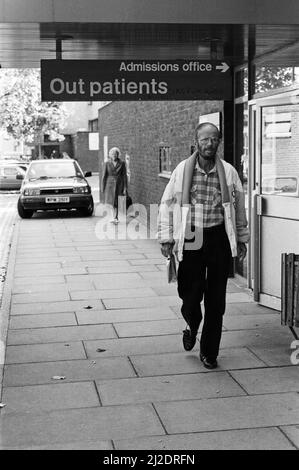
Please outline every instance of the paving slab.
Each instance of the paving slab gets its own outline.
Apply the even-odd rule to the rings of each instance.
[[[145,280],[155,280],[159,279],[160,281],[160,285],[166,284],[164,285],[167,286],[167,279],[165,273],[161,272],[152,273],[154,272],[146,272],[141,274],[141,277]]]
[[[109,282],[114,281],[114,286],[121,286],[121,282],[125,282],[130,285],[127,286],[133,288],[131,287],[135,286],[135,282],[142,281],[140,275],[136,273],[127,273],[115,274],[110,273],[106,274],[95,274],[86,276],[82,275],[83,276],[77,275],[70,275],[66,276],[66,283],[86,281],[86,278],[91,281],[104,283],[104,281]]]
[[[150,437],[143,437],[136,439],[130,439],[114,441],[115,449],[120,450],[214,450],[296,450],[279,429],[275,427],[270,428],[250,429],[207,432],[173,435],[165,435]]]
[[[10,317],[9,328],[10,330],[19,329],[37,328],[42,327],[44,328],[51,327],[65,326],[78,325],[76,317],[74,313],[59,313],[55,314],[49,314],[27,315],[19,315]]]
[[[18,246],[23,251],[31,251],[32,249],[33,253],[38,245],[38,252],[42,253],[43,252],[47,252],[49,248],[55,249],[57,247],[56,246],[52,238],[48,236],[49,237],[41,238],[43,237],[42,233],[39,238],[36,238],[32,237],[31,240],[28,236],[28,243],[25,236],[23,240],[20,239],[22,236],[20,233],[20,235]]]
[[[73,342],[71,343],[57,343],[41,344],[27,345],[7,346],[6,351],[6,357],[5,364],[39,362],[59,360],[84,359],[86,358],[85,350],[84,350],[82,342]]]
[[[28,259],[28,263],[25,264],[27,265],[22,264],[18,267],[18,263],[16,263],[14,272],[17,277],[20,275],[18,273],[24,272],[25,275],[32,272],[45,273],[49,272],[49,274],[53,271],[58,271],[61,267],[61,266],[60,262],[56,262],[46,263],[41,259],[39,263],[34,262],[30,262],[33,260]]]
[[[59,274],[68,275],[83,275],[88,274],[88,267],[76,267],[78,266],[70,267],[65,267],[63,265],[59,273]]]
[[[82,251],[80,254],[82,261],[97,260],[118,259],[125,259],[120,256],[120,252],[121,251],[113,249],[115,250],[106,250],[102,252],[100,252],[96,250],[92,252],[90,251],[82,253]]]
[[[153,307],[153,306],[157,307],[177,305],[177,304],[181,305],[182,301],[176,296],[170,296],[160,297],[154,296],[156,297],[135,298],[109,299],[102,299],[106,309],[134,308],[149,307]]]
[[[243,292],[243,291],[242,287],[238,286],[231,280],[229,280],[227,287],[227,293],[238,293]]]
[[[151,320],[170,319],[176,319],[175,315],[172,310],[167,307],[163,307],[161,308],[128,309],[118,310],[109,310],[98,311],[86,310],[86,312],[76,312],[76,315],[79,325],[95,324],[108,323],[134,322]]]
[[[91,307],[97,310],[103,310],[104,306],[100,300],[92,299],[89,301],[84,300],[82,301],[76,300],[53,302],[38,302],[30,304],[16,304],[12,305],[11,311],[11,315],[29,315],[36,314],[65,312],[80,311],[84,311],[87,307]]]
[[[164,265],[160,264],[162,265],[157,265],[157,267],[160,271],[165,273],[164,276],[166,276],[166,269],[165,265]]]
[[[146,272],[156,272],[158,271],[155,265],[151,265],[129,266],[123,266],[119,265],[121,266],[111,266],[89,267],[87,271],[91,274],[104,274],[117,273],[115,274],[121,273],[125,273]]]
[[[80,440],[81,441],[69,442],[61,442],[56,444],[36,445],[32,445],[13,447],[14,446],[2,447],[0,443],[0,450],[113,450],[113,446],[112,441],[102,441],[92,440],[88,441]]]
[[[76,249],[76,250],[79,254],[83,253],[90,252],[90,251],[95,252],[95,248],[94,245],[90,245],[88,244],[84,246],[78,246]],[[109,250],[113,249],[113,245],[107,241],[99,242],[96,248],[97,251],[101,250],[105,250],[109,249]]]
[[[122,338],[114,340],[84,341],[84,343],[87,353],[88,358],[107,357],[128,356],[140,354],[152,354],[154,350],[157,353],[178,352],[182,350],[181,339],[181,335],[169,335],[167,336],[146,337],[138,338]],[[106,350],[102,352],[97,352],[97,348]]]
[[[276,311],[272,309],[265,307],[263,307],[259,305],[254,302],[242,302],[238,304],[235,304],[231,303],[227,304],[226,309],[225,316],[230,315],[246,315],[244,314],[253,315],[268,314],[272,314],[276,313]]]
[[[47,284],[31,285],[31,284],[20,286],[22,287],[13,287],[12,290],[12,294],[20,296],[24,294],[55,293],[62,292],[68,294],[69,291],[65,283],[61,284]],[[22,297],[17,297],[20,298]]]
[[[248,396],[225,398],[182,401],[178,401],[167,403],[156,403],[155,406],[168,434],[179,433],[220,430],[254,428],[267,427],[283,425],[296,424],[299,422],[299,395],[295,393],[284,393],[282,394],[269,394],[254,396]]]
[[[52,291],[52,292],[31,293],[25,294],[13,294],[12,297],[12,303],[15,304],[22,304],[40,302],[50,302],[70,300],[70,296],[69,293],[61,290],[57,290],[56,292]]]
[[[238,315],[224,316],[224,326],[229,330],[243,330],[264,328],[271,327],[280,327],[280,316],[276,313],[272,314],[262,314],[250,315],[242,314]]]
[[[248,394],[254,395],[268,393],[277,393],[299,391],[299,368],[296,366],[288,366],[290,367],[266,368],[257,370],[235,371],[231,372],[231,374],[240,385],[246,390]]]
[[[37,260],[39,263],[42,259],[51,260],[51,259],[59,256],[58,250],[54,248],[49,248],[48,250],[30,249],[23,247],[19,247],[16,252],[17,256],[17,262],[24,260],[24,261]]]
[[[251,351],[258,357],[267,365],[270,367],[287,366],[292,365],[291,360],[291,355],[293,351],[290,348],[290,346],[286,340],[283,344],[274,344],[272,347],[271,345],[264,347],[252,345],[249,345]]]
[[[157,259],[157,258],[161,257],[160,259],[162,259],[164,262],[165,264],[165,259],[163,258],[162,257],[160,249],[159,248],[156,250],[152,250],[154,251],[147,250],[144,252],[144,256],[149,259],[153,258]]]
[[[30,266],[33,266],[38,268],[42,263],[50,264],[55,263],[68,263],[80,261],[81,259],[79,254],[74,254],[62,256],[60,256],[56,253],[55,255],[46,257],[44,256],[36,257],[32,252],[32,255],[22,256],[21,255],[17,257],[16,266],[17,268],[21,268],[29,263],[30,263]]]
[[[6,405],[3,411],[2,417],[7,414],[12,413],[27,412],[34,413],[38,411],[42,411],[72,408],[80,408],[100,406],[100,401],[93,382],[82,382],[78,383],[59,383],[48,385],[38,385],[11,387],[4,387],[2,399]]]
[[[164,260],[160,257],[158,258],[150,258],[144,259],[130,260],[131,265],[161,265],[165,266],[165,260]]]
[[[177,334],[181,333],[185,327],[187,323],[183,320],[175,319],[169,319],[167,320],[144,321],[132,322],[114,323],[114,327],[117,333],[120,338],[129,337],[152,336],[158,335]]]
[[[2,447],[15,446],[28,446],[61,444],[59,443],[63,442],[81,441],[82,437],[85,441],[94,440],[95,436],[100,440],[104,440],[128,438],[135,438],[140,436],[163,435],[164,431],[160,422],[152,406],[147,405],[101,407],[54,411],[31,415],[33,414],[3,415],[0,425],[2,442]]]
[[[137,289],[131,288],[126,289],[96,290],[86,290],[72,291],[70,294],[72,300],[93,299],[95,298],[100,299],[120,298],[133,297],[137,298],[140,297],[150,297],[155,296],[155,292],[150,288],[141,288]]]
[[[177,288],[177,284],[175,283],[170,284],[165,286],[156,286],[152,287],[153,291],[157,294],[155,295],[164,296],[177,296],[178,298]]]
[[[35,275],[27,276],[14,279],[13,286],[14,288],[30,285],[34,286],[37,285],[45,285],[45,286],[49,284],[64,284],[65,282],[64,276],[62,275],[41,276],[41,277],[37,276],[35,272]]]
[[[93,252],[97,251],[97,253],[99,253],[109,251],[120,250],[120,248],[118,245],[114,246],[111,244],[105,243],[107,244],[101,244],[96,246],[96,250],[95,251],[95,246],[91,245],[93,246],[87,245],[89,246],[78,246],[77,248],[77,252],[81,254],[87,254],[92,251]]]
[[[299,425],[295,425],[293,426],[282,426],[280,427],[282,431],[290,440],[296,447],[298,450],[299,448]]]
[[[103,275],[89,275],[90,279],[92,279],[94,285],[97,290],[106,290],[111,289],[115,290],[116,285],[120,289],[129,288],[131,289],[133,285],[136,289],[149,287],[141,278],[138,273],[130,273],[128,274],[123,274],[123,278],[117,277],[116,281],[112,278],[118,276],[116,275],[109,274]],[[130,276],[136,276],[134,280],[130,280]]]
[[[211,371],[205,368],[199,358],[199,346],[197,345],[196,349],[191,352],[167,353],[130,356],[133,365],[139,376],[151,376],[173,374],[178,374],[202,372],[218,372],[222,370],[230,370],[246,368],[253,368],[264,367],[264,363],[256,358],[257,357],[245,348],[221,349],[218,360],[219,367]]]
[[[51,384],[55,383],[52,376],[65,376],[63,383],[68,382],[91,381],[99,379],[113,379],[135,377],[136,375],[128,358],[124,357],[119,358],[100,358],[96,360],[79,359],[71,361],[60,361],[25,364],[17,364],[5,365],[4,372],[4,386],[7,387],[24,385]]]
[[[289,348],[292,340],[290,334],[286,329],[282,327],[281,329],[272,327],[270,328],[259,328],[258,331],[254,330],[247,330],[225,331],[222,336],[221,343],[221,347],[249,347],[252,351],[254,348],[269,349],[274,349],[278,347]]]
[[[64,285],[68,290],[70,293],[73,292],[81,290],[94,290],[95,288],[95,286],[93,282],[89,276],[88,277],[87,275],[85,280],[75,280],[75,279],[64,284]]]
[[[79,261],[67,262],[62,265],[66,268],[71,267],[105,267],[109,266],[116,267],[118,266],[123,267],[129,267],[130,265],[128,261],[126,260],[94,260],[84,261]]]
[[[169,402],[175,400],[187,400],[205,398],[236,396],[246,395],[240,386],[225,372],[220,372],[216,374],[195,374],[169,375],[155,377],[118,379],[111,381],[96,381],[96,383],[103,406],[136,403],[147,403],[164,401]]]
[[[235,303],[248,303],[252,302],[254,305],[253,296],[245,292],[231,292],[233,293],[228,292],[226,295],[226,304]]]
[[[117,336],[113,327],[109,324],[102,324],[104,325],[76,326],[69,326],[45,328],[46,327],[40,328],[16,330],[12,330],[8,332],[7,345],[47,343],[56,342],[76,341],[94,339],[103,339],[116,338]]]

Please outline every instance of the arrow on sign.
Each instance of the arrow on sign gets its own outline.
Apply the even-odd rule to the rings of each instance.
[[[221,63],[223,64],[216,66],[216,70],[221,70],[221,72],[226,72],[229,68],[228,64],[227,64],[224,62]]]

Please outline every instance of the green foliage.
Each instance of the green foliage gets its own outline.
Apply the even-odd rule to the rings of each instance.
[[[268,67],[265,66],[261,67],[256,67],[256,93],[268,91],[273,89],[277,89],[282,88],[286,86],[290,86],[292,83],[292,67]]]
[[[255,72],[255,93],[259,93],[266,92],[271,90],[278,89],[288,86],[292,85],[293,81],[293,67],[261,66],[257,66]],[[248,71],[246,67],[243,71],[244,89],[245,93],[249,92],[248,91]]]
[[[23,140],[29,142],[33,142],[37,134],[47,133],[54,137],[59,137],[59,130],[64,124],[67,114],[65,107],[62,103],[50,102],[42,102],[40,88],[40,71],[37,69],[1,69],[0,74],[0,127],[17,140]]]

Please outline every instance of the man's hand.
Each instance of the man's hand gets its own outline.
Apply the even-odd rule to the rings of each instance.
[[[164,257],[167,257],[171,255],[172,254],[173,244],[173,243],[166,242],[161,244],[161,252]]]
[[[240,262],[241,262],[245,259],[247,252],[247,248],[245,243],[241,242],[237,242],[237,256]]]

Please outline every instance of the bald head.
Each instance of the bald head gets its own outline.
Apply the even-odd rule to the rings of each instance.
[[[196,128],[196,139],[197,149],[200,157],[204,160],[208,160],[212,161],[215,159],[218,146],[220,142],[221,137],[220,132],[217,126],[212,123],[207,122],[199,124]]]
[[[196,126],[195,133],[195,138],[197,142],[198,134],[199,132],[206,129],[206,128],[218,133],[217,134],[219,139],[221,138],[221,134],[217,126],[212,123],[208,122],[204,122],[204,123],[199,124]]]

